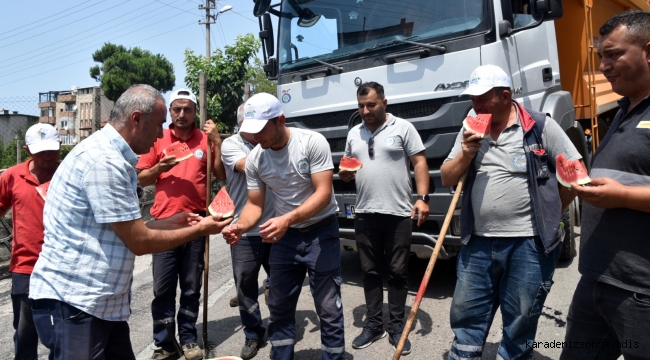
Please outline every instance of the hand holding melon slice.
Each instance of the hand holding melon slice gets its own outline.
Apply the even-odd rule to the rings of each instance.
[[[358,170],[362,168],[363,164],[362,162],[361,162],[357,159],[353,157],[349,157],[343,156],[340,162],[339,167],[340,170],[351,171],[353,172]]]
[[[476,117],[468,116],[466,118],[463,122],[463,126],[466,130],[471,131],[478,135],[484,139],[489,138],[491,133],[491,126],[492,114],[478,114]]]
[[[570,183],[575,183],[579,185],[585,185],[591,182],[591,180],[584,166],[580,160],[567,160],[563,154],[556,155],[556,176],[559,183],[566,187],[571,187]]]
[[[163,153],[165,157],[171,156],[175,156],[177,158],[173,161],[176,163],[186,160],[193,156],[193,154],[191,150],[186,143],[182,142],[176,141],[163,150]]]

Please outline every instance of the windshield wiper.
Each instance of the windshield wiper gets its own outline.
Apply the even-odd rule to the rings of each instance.
[[[331,64],[314,58],[312,57],[306,56],[296,60],[296,62],[301,60],[308,59],[312,60],[327,67],[327,69],[318,69],[300,73],[301,78],[305,79],[311,75],[319,74],[325,71],[338,74],[342,73],[344,71],[342,67]]]
[[[419,36],[412,36],[404,39],[393,39],[361,50],[354,53],[350,54],[350,57],[353,57],[359,54],[364,53],[368,51],[377,49],[382,47],[386,47],[390,45],[395,45],[400,43],[404,43],[435,50],[439,51],[440,54],[444,54],[447,50],[445,46],[439,45],[433,45],[421,43],[408,40],[413,39]]]

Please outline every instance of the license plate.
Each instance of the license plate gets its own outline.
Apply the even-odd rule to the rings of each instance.
[[[349,204],[345,204],[345,210],[346,218],[353,219],[355,214],[355,205]]]

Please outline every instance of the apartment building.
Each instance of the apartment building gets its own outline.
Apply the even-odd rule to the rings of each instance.
[[[58,129],[63,145],[75,145],[89,136],[94,132],[100,129],[108,120],[113,106],[113,102],[107,99],[99,86],[77,88],[73,86],[71,90],[65,91],[52,91],[45,93],[39,93],[39,107],[41,111],[41,115],[38,121],[49,123],[55,126]]]

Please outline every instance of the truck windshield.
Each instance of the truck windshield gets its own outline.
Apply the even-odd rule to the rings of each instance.
[[[337,62],[373,50],[385,48],[390,52],[395,45],[405,47],[412,46],[396,40],[403,39],[426,43],[479,33],[488,30],[490,25],[487,0],[295,0],[282,0],[278,39],[279,44],[278,57],[281,71],[286,72],[322,64],[315,63],[312,58],[327,62]]]

